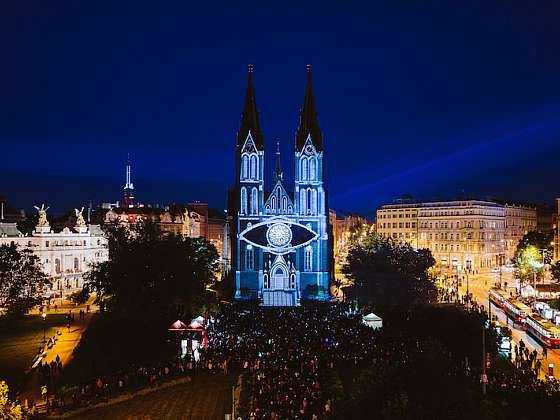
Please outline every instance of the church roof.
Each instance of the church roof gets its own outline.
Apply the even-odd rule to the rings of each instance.
[[[303,106],[300,113],[300,119],[299,126],[296,133],[296,150],[301,151],[309,135],[311,135],[311,139],[314,145],[317,150],[323,150],[322,133],[319,126],[313,93],[312,82],[311,65],[307,65],[307,80]]]
[[[249,64],[248,71],[248,78],[246,94],[244,108],[242,113],[240,126],[237,137],[237,146],[242,147],[249,133],[250,132],[256,147],[261,150],[264,148],[264,140],[261,129],[259,119],[259,114],[256,103],[256,99],[253,78],[253,66]]]

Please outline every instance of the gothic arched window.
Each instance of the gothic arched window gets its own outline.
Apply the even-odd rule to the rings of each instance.
[[[247,191],[245,187],[243,187],[241,188],[240,197],[241,201],[240,206],[240,213],[243,214],[247,214]]]
[[[253,187],[251,191],[251,214],[255,215],[258,214],[258,192],[256,187]]]
[[[287,211],[287,198],[285,197],[283,197],[282,202],[282,210],[285,214]]]
[[[306,210],[307,208],[306,214],[309,213],[311,213],[312,199],[312,190],[309,188],[307,188],[306,193],[307,198],[306,196],[307,205]]]
[[[312,189],[310,193],[310,205],[312,215],[317,213],[317,191],[314,189]]]
[[[303,157],[301,160],[301,172],[300,176],[301,180],[307,180],[308,178],[308,161],[306,157]]]
[[[273,214],[274,213],[276,209],[276,198],[274,195],[271,199],[271,205]]]
[[[317,166],[317,162],[316,158],[312,157],[314,158],[310,158],[309,163],[309,180],[315,180],[316,178]]]
[[[248,245],[245,252],[246,258],[246,270],[249,271],[253,271],[254,269],[254,252],[251,245]]]
[[[303,216],[304,215],[306,214],[307,206],[307,199],[306,189],[302,189],[300,192],[300,212]]]
[[[250,179],[258,179],[257,166],[257,157],[256,155],[252,155],[250,158]]]
[[[247,179],[249,174],[249,159],[247,155],[243,155],[242,157],[241,178],[243,179]]]
[[[310,245],[305,248],[304,253],[304,271],[312,271],[312,262],[313,250],[311,246]]]

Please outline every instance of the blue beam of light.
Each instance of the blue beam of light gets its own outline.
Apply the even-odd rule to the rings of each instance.
[[[545,157],[551,152],[554,136],[560,137],[560,118],[551,118],[475,144],[432,160],[426,161],[388,176],[368,181],[331,196],[332,201],[336,204],[357,200],[357,196],[361,196],[360,201],[367,199],[374,200],[377,193],[377,199],[384,199],[390,196],[394,198],[404,192],[411,192],[421,193],[452,182],[459,182],[470,177],[480,175],[489,170],[519,162],[538,154],[540,158]],[[454,147],[453,139],[446,143]],[[556,146],[560,145],[560,141],[556,141]],[[532,168],[527,168],[528,173]]]

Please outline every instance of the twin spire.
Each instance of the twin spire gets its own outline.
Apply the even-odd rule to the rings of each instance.
[[[240,127],[238,132],[237,145],[238,147],[242,147],[249,133],[250,132],[256,147],[260,149],[264,148],[264,139],[261,130],[259,120],[259,114],[256,103],[256,99],[253,78],[253,65],[249,63],[248,70],[248,77],[247,88],[244,107],[242,114]]]
[[[296,150],[301,151],[309,135],[317,151],[323,149],[322,134],[319,126],[312,87],[312,68],[309,63],[307,66],[307,78],[303,106],[300,112],[300,119],[298,128],[295,137]],[[248,64],[248,77],[247,88],[244,107],[242,114],[240,127],[238,132],[237,141],[238,148],[242,147],[249,133],[250,132],[256,147],[262,150],[264,147],[264,138],[261,130],[253,80],[253,75],[254,65]],[[277,152],[277,165],[279,157],[279,149]]]

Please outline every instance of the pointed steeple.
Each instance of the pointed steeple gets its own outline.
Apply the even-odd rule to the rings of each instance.
[[[283,179],[283,173],[281,165],[280,148],[280,144],[281,143],[277,142],[276,161],[275,171],[275,175],[276,181],[282,181]]]
[[[322,133],[319,126],[313,93],[312,86],[312,69],[310,64],[307,64],[307,80],[303,106],[300,113],[300,122],[296,134],[296,150],[300,151],[303,147],[308,136],[311,135],[311,139],[316,149],[323,150]]]
[[[257,148],[262,150],[264,147],[264,141],[261,130],[259,120],[259,115],[256,104],[255,91],[253,81],[253,64],[248,64],[248,78],[246,94],[244,108],[242,113],[241,122],[237,137],[237,146],[241,147],[244,143],[249,133],[250,132]]]

